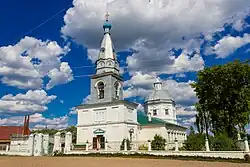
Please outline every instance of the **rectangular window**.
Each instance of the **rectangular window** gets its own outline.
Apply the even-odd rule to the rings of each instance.
[[[133,109],[129,108],[128,109],[128,119],[129,121],[133,121]]]
[[[169,110],[167,109],[165,109],[165,115],[169,115]]]
[[[153,109],[153,115],[156,116],[157,114],[157,110],[155,109]]]
[[[105,121],[106,115],[106,111],[95,111],[95,120],[96,122]]]

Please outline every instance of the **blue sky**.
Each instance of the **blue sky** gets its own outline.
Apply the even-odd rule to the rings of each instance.
[[[28,113],[32,115],[31,128],[42,128],[46,125],[51,128],[63,128],[69,125],[76,125],[76,115],[73,107],[78,105],[88,98],[90,81],[89,75],[95,74],[94,63],[97,57],[100,44],[103,34],[102,26],[106,10],[109,10],[112,25],[111,36],[116,49],[121,66],[121,70],[124,77],[124,94],[126,99],[143,104],[143,100],[150,92],[156,77],[160,77],[171,95],[177,103],[177,113],[179,123],[185,126],[191,125],[194,121],[195,110],[193,105],[196,101],[195,93],[189,84],[195,81],[197,72],[205,67],[229,62],[236,59],[245,60],[250,58],[250,35],[249,18],[250,0],[219,0],[214,2],[209,0],[197,1],[188,0],[184,2],[180,0],[152,0],[148,2],[144,0],[133,1],[117,0],[90,1],[84,0],[66,0],[62,1],[56,0],[52,1],[46,0],[33,2],[29,0],[20,1],[14,0],[0,2],[0,17],[1,23],[0,30],[0,125],[21,125],[23,121],[23,116]],[[132,53],[131,49],[138,51]]]

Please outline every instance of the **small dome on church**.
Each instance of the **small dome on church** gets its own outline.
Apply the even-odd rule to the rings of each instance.
[[[172,99],[167,90],[156,90],[154,89],[150,95],[146,98],[145,102],[149,101],[158,100],[172,100]]]
[[[103,24],[103,28],[106,29],[106,28],[111,29],[112,27],[112,25],[107,21]]]
[[[145,102],[157,100],[171,100],[172,102],[172,99],[169,93],[166,89],[162,89],[162,83],[159,79],[158,77],[156,81],[154,84],[154,88],[151,93],[145,100]]]

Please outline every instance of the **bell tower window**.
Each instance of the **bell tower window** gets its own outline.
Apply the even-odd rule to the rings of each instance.
[[[117,82],[114,84],[115,92],[115,98],[118,99],[119,97],[120,91],[119,93],[120,89],[120,85],[119,82]]]
[[[99,82],[97,86],[98,90],[98,95],[99,99],[103,99],[104,97],[104,83],[103,82]]]

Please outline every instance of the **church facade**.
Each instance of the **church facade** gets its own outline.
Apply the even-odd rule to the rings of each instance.
[[[104,32],[104,36],[101,45],[98,59],[96,62],[96,73],[91,78],[90,99],[87,103],[77,106],[78,115],[77,126],[77,144],[82,145],[88,142],[90,147],[89,149],[105,149],[105,142],[108,142],[109,147],[116,150],[120,148],[120,145],[123,139],[129,139],[135,143],[142,143],[153,139],[155,134],[160,134],[170,142],[176,139],[184,142],[186,135],[186,128],[183,127],[177,124],[176,119],[176,115],[175,104],[166,91],[162,90],[160,79],[154,85],[153,93],[145,100],[145,114],[141,113],[138,113],[137,108],[138,104],[123,99],[123,79],[119,71],[119,65],[113,43],[112,42],[110,34],[111,27],[112,27],[107,18],[103,26]]]

